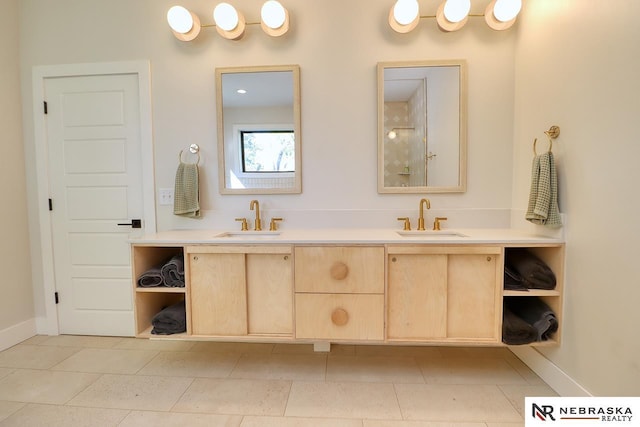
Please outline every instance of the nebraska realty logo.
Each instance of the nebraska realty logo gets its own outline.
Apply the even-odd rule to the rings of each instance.
[[[634,426],[640,426],[640,397],[525,397],[525,427],[542,425],[567,426],[613,425]]]

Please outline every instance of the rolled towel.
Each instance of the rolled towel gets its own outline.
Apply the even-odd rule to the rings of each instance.
[[[164,282],[164,286],[171,287],[185,287],[184,268],[184,259],[182,254],[174,256],[162,266],[161,271],[161,275]]]
[[[507,251],[505,263],[518,273],[522,280],[522,284],[527,288],[532,289],[536,289],[551,290],[556,288],[556,278],[554,273],[547,264],[527,250],[523,248],[512,248]]]
[[[154,287],[165,286],[160,266],[151,268],[145,272],[138,278],[137,283],[139,287]]]
[[[167,335],[185,332],[186,330],[186,316],[185,301],[184,300],[165,308],[153,317],[152,322],[153,328],[151,332],[152,334]]]
[[[537,297],[506,297],[504,307],[533,327],[537,332],[537,341],[542,341],[550,339],[553,334],[558,331],[558,322],[555,314],[551,308],[543,301]]]
[[[538,332],[534,327],[516,315],[507,308],[504,308],[503,314],[502,337],[503,342],[509,345],[522,345],[531,343],[536,341],[538,337]]]

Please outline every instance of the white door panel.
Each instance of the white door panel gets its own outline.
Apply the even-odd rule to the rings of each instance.
[[[59,295],[58,314],[60,332],[70,334],[133,335],[134,329],[131,284],[130,250],[128,241],[132,228],[117,224],[129,224],[133,218],[143,218],[142,183],[138,78],[136,74],[116,74],[45,79],[45,95],[48,105],[46,126],[49,155],[50,193],[54,203],[51,215],[56,289]]]

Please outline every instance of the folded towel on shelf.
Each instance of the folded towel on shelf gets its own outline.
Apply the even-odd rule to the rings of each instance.
[[[184,268],[184,259],[182,253],[174,256],[162,266],[161,271],[161,275],[164,282],[164,286],[171,287],[185,287]]]
[[[176,172],[174,196],[174,214],[195,218],[200,217],[199,192],[199,183],[198,168],[197,164],[189,164],[180,162]]]
[[[535,156],[533,160],[532,171],[530,194],[528,206],[525,218],[532,223],[556,228],[561,226],[562,224],[559,212],[558,203],[557,175],[553,153],[551,151]]]
[[[509,265],[505,263],[504,272],[504,289],[507,290],[528,291],[528,288],[523,284],[523,280],[521,276]]]
[[[558,329],[558,322],[555,314],[551,308],[543,301],[537,297],[506,297],[504,304],[505,310],[509,310],[515,315],[533,327],[537,333],[537,341],[544,341],[549,339]]]
[[[137,283],[139,287],[157,287],[164,286],[164,282],[161,271],[161,267],[160,266],[154,267],[148,270],[141,275],[138,279]]]
[[[502,335],[503,342],[509,345],[519,345],[528,344],[537,341],[538,335],[537,329],[516,315],[507,308],[504,308],[503,314]]]
[[[522,248],[510,248],[506,250],[505,263],[505,289],[515,289],[515,285],[511,282],[519,281],[521,286],[528,289],[536,289],[551,290],[556,288],[556,278],[554,273],[548,265],[526,249]],[[512,273],[511,277],[507,281],[507,274]],[[507,288],[507,284],[514,287]]]
[[[152,324],[153,328],[151,332],[152,334],[167,335],[185,332],[186,330],[186,316],[185,301],[183,300],[166,308],[165,308],[155,315],[152,320]]]

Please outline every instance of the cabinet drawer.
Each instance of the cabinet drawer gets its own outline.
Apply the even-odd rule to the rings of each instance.
[[[384,247],[295,247],[295,282],[296,292],[331,293],[384,293]]]
[[[384,316],[384,295],[356,294],[296,294],[296,338],[311,339],[377,340],[383,340]]]

